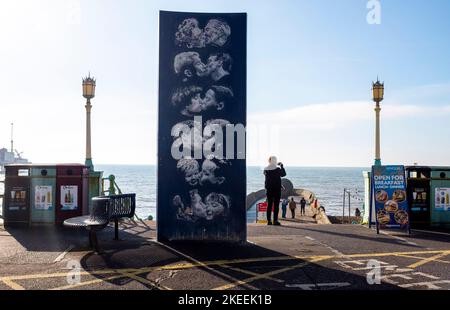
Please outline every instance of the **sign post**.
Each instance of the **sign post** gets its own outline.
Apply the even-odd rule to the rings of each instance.
[[[257,203],[256,212],[256,223],[261,224],[266,224],[268,223],[267,218],[267,212],[268,204],[266,200],[265,202]],[[273,214],[273,211],[272,212]]]
[[[372,179],[371,202],[373,199],[375,208],[377,235],[380,229],[384,228],[397,229],[406,229],[408,233],[410,232],[409,211],[407,197],[404,166],[396,165],[398,166],[372,166]]]

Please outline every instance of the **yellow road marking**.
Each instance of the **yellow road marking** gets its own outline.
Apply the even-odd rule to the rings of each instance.
[[[426,259],[426,257],[422,257],[409,255],[401,254],[403,255],[396,255],[400,257],[411,258],[421,260]],[[450,261],[443,260],[439,259],[436,259],[433,261],[443,263],[450,264]]]
[[[446,251],[442,253],[428,258],[426,258],[420,261],[410,265],[406,268],[413,268],[413,269],[426,264],[428,263],[444,257],[450,254],[450,251]]]
[[[239,281],[238,279],[220,271],[210,267],[211,266],[204,263],[206,262],[202,262],[198,260],[171,247],[165,244],[161,243],[159,244],[162,245],[162,246],[174,252],[191,261],[192,261],[200,267],[202,267],[212,272],[213,273],[218,274],[225,279],[229,281]],[[252,289],[257,289],[257,288],[250,285],[248,286]]]
[[[166,290],[173,290],[163,285],[154,283],[154,282],[142,277],[138,276],[139,275],[135,273],[121,272],[120,271],[118,272],[127,277],[135,280],[141,282],[141,283],[150,285],[154,287],[158,287],[162,288]]]
[[[9,279],[16,280],[23,280],[42,279],[58,277],[66,277],[69,271],[66,272],[62,272],[50,274],[40,274],[28,275],[12,276],[8,277]],[[85,271],[78,273],[81,275],[93,275],[110,274],[116,272],[113,270],[98,270],[94,271]],[[1,281],[5,278],[0,278]]]
[[[2,281],[4,283],[8,286],[14,290],[25,290],[25,288],[11,280],[10,278],[3,278]]]
[[[101,283],[99,282],[104,282],[124,277],[123,275],[114,275],[116,276],[112,276],[105,278],[101,279],[97,279],[88,281],[85,281],[78,283],[70,285],[67,285],[59,287],[48,289],[51,290],[63,290],[80,287],[92,284]]]
[[[264,262],[278,261],[295,260],[301,260],[319,258],[325,257],[332,258],[337,257],[332,255],[326,256],[321,255],[319,256],[277,256],[273,257],[251,258],[242,259],[224,260],[208,261],[197,263],[191,263],[177,264],[166,266],[160,267],[161,270],[187,269],[198,267],[215,266],[215,265],[219,266],[237,264],[247,263]]]
[[[328,259],[343,258],[375,257],[403,255],[440,254],[450,250],[435,250],[433,251],[396,252],[380,253],[367,253],[359,254],[337,255],[300,256],[281,256],[257,258],[238,259],[228,260],[207,261],[198,263],[187,263],[156,267],[146,267],[139,269],[134,268],[118,269],[121,271],[134,273],[139,271],[140,273],[152,271],[152,269],[157,270],[166,270],[187,269],[199,267],[203,267],[217,265],[224,265],[261,262],[295,260],[312,260],[320,258],[322,260]],[[7,279],[14,280],[19,280],[42,279],[56,277],[63,277],[67,276],[67,272],[59,272],[61,273],[45,274],[23,275],[6,277]],[[79,273],[81,275],[92,275],[113,274],[118,271],[114,269],[107,269],[103,270],[85,271]],[[0,281],[6,278],[0,277]]]
[[[436,254],[446,252],[450,250],[432,250],[430,251],[422,251],[402,252],[395,252],[375,253],[368,253],[354,254],[350,254],[342,256],[337,256],[335,257],[352,258],[375,257],[395,256],[402,255],[407,255],[412,254],[410,255],[431,254]]]
[[[168,270],[187,269],[199,267],[220,266],[234,270],[254,276],[246,280],[239,280],[215,270],[214,271],[224,275],[230,280],[234,282],[225,286],[233,287],[239,285],[246,285],[258,279],[266,278],[273,281],[282,281],[277,279],[271,278],[271,276],[291,269],[299,268],[305,264],[305,262],[291,267],[288,267],[268,273],[260,274],[255,273],[238,268],[228,266],[235,264],[276,261],[299,260],[309,260],[306,264],[330,259],[343,258],[383,257],[390,256],[411,256],[425,254],[437,254],[429,258],[411,257],[412,258],[420,259],[420,261],[407,267],[414,268],[433,261],[437,262],[450,263],[438,259],[450,254],[450,250],[431,250],[426,251],[398,252],[374,253],[363,253],[343,255],[328,255],[306,256],[282,256],[255,258],[209,261],[193,263],[187,263],[156,267],[113,269],[86,271],[80,272],[80,275],[100,275],[115,274],[110,277],[80,283],[80,286],[96,283],[122,277],[128,277],[124,273],[140,278],[135,280],[145,279],[136,275],[154,270]],[[66,272],[58,272],[60,273],[46,274],[22,275],[18,276],[0,277],[0,280],[10,287],[16,289],[23,289],[23,287],[13,281],[22,280],[42,279],[68,276]],[[77,286],[71,285],[54,289],[64,289]],[[117,275],[118,271],[122,275]]]
[[[229,284],[214,288],[211,290],[226,290],[235,287],[239,285],[247,285],[251,282],[270,276],[276,275],[287,271],[298,268],[301,268],[311,263],[321,261],[319,260],[323,260],[326,258],[318,258],[320,259],[316,259],[309,261],[305,262],[292,266],[280,269],[266,273],[251,277],[247,279],[234,282]]]
[[[50,289],[53,290],[62,290],[94,284],[108,281],[120,278],[130,278],[139,281],[143,283],[153,285],[151,286],[156,286],[156,284],[148,280],[138,276],[138,274],[143,273],[150,271],[150,267],[147,267],[134,272],[129,272],[117,270],[115,272],[119,273],[119,275],[114,275],[109,277],[96,279],[88,281],[84,281],[76,284],[63,286],[55,288]],[[172,290],[168,287],[160,285],[159,285],[158,286],[163,288],[167,290]]]
[[[260,275],[260,274],[250,271],[239,268],[226,265],[221,265],[221,267],[222,267],[239,272],[249,275],[256,276]],[[285,281],[279,279],[267,276],[266,279],[277,282],[281,283]]]

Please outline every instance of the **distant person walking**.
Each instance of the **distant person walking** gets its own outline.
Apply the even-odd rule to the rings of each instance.
[[[291,212],[292,218],[292,219],[296,219],[295,218],[296,202],[295,202],[293,197],[292,197],[290,202],[289,203],[289,208]]]
[[[282,218],[285,219],[286,217],[287,208],[288,204],[288,200],[286,199],[285,198],[282,202]]]
[[[305,216],[305,211],[306,201],[304,197],[302,197],[302,199],[300,201],[301,212],[301,216]]]
[[[267,211],[267,217],[268,225],[272,225],[271,212],[272,214],[272,207],[274,212],[273,225],[281,225],[278,220],[279,206],[280,201],[281,197],[281,178],[287,175],[282,163],[278,163],[276,156],[271,156],[269,159],[269,165],[264,168],[265,182],[265,186],[268,204]]]

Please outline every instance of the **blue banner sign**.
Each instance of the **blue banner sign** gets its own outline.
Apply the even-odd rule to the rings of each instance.
[[[158,168],[157,218],[158,240],[163,241],[189,240],[200,241],[230,241],[237,242],[246,241],[246,139],[245,135],[246,119],[246,13],[227,14],[172,12],[160,11],[159,64]]]
[[[376,219],[377,227],[384,228],[405,228],[409,227],[409,217],[404,166],[398,166],[372,166],[372,191],[374,199]]]

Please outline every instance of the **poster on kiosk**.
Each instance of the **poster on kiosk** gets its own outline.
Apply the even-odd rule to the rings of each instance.
[[[372,166],[372,208],[374,205],[375,211],[375,216],[377,231],[378,234],[380,229],[386,228],[391,229],[405,229],[409,234],[409,211],[406,191],[405,172],[404,166],[398,165],[393,166]]]

